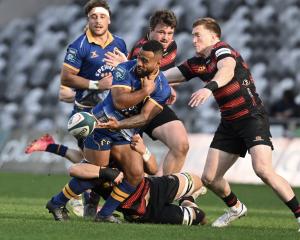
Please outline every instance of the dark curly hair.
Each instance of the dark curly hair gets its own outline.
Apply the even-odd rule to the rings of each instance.
[[[177,25],[177,20],[175,15],[173,11],[169,10],[157,10],[150,18],[150,30],[153,30],[157,25],[158,24],[162,23],[175,29]]]

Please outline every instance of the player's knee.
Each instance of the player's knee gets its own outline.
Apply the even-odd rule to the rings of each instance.
[[[184,196],[189,196],[194,192],[195,186],[192,176],[189,173],[185,172],[184,173],[180,173],[180,175],[184,177],[184,183],[182,191],[179,197],[177,198],[180,198]]]
[[[179,147],[180,152],[185,155],[188,153],[189,149],[189,142],[187,140],[183,140],[185,141],[182,141]]]
[[[213,184],[214,180],[215,180],[214,177],[204,172],[201,177],[201,180],[204,185],[208,187]]]
[[[261,181],[268,182],[269,177],[270,178],[272,172],[273,171],[264,167],[261,166],[259,167],[254,168],[254,170],[257,176],[263,180]]]
[[[136,170],[138,171],[132,171],[127,173],[126,176],[127,181],[132,185],[134,185],[134,186],[139,184],[142,180],[144,176],[144,171],[140,171]]]
[[[170,151],[174,152],[173,153],[173,155],[178,156],[178,158],[181,158],[182,156],[186,156],[186,153],[187,155],[189,149],[189,145],[188,141],[183,140],[183,141],[178,142],[177,144],[171,147],[170,146]]]

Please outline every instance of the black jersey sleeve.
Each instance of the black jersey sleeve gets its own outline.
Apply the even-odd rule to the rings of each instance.
[[[177,66],[180,71],[186,79],[187,81],[195,77],[199,77],[199,73],[200,73],[204,65],[203,64],[203,59],[198,57],[192,57],[181,64]]]

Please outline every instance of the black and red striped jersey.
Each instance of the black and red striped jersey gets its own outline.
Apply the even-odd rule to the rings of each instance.
[[[137,187],[134,193],[133,193],[121,204],[120,209],[124,214],[132,217],[137,216],[135,217],[140,217],[144,215],[146,211],[146,206],[147,208],[145,197],[148,192],[149,192],[150,188],[150,183],[148,178],[144,178],[140,184]]]
[[[172,41],[168,47],[164,50],[163,57],[161,61],[160,69],[161,71],[165,71],[170,68],[175,66],[176,57],[177,53],[177,45],[175,41]],[[148,37],[149,36],[146,36],[138,41],[134,46],[130,52],[128,58],[130,60],[134,59],[136,58],[139,51],[143,45],[143,44],[149,40]]]
[[[217,67],[217,62],[227,57],[235,58],[236,64],[234,75],[231,81],[224,86],[217,89],[213,94],[220,109],[222,119],[227,120],[233,120],[243,118],[249,116],[251,112],[256,111],[258,106],[262,106],[262,102],[257,93],[253,78],[247,65],[239,53],[226,43],[221,41],[214,45],[210,55],[207,58],[199,56],[192,57],[180,65],[179,64],[178,68],[186,79],[189,80],[195,77],[199,77],[202,81],[207,82],[212,80],[218,70]]]

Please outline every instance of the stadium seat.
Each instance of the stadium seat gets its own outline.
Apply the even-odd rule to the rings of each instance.
[[[217,18],[220,22],[222,27],[224,40],[240,51],[244,58],[249,64],[255,78],[258,90],[262,98],[268,103],[277,100],[282,90],[288,87],[294,87],[299,93],[300,77],[298,70],[300,66],[300,34],[297,30],[300,24],[300,6],[299,1],[289,0],[258,0],[254,1],[232,0],[217,0],[213,1],[199,0],[182,2],[178,0],[142,1],[117,0],[109,2],[113,13],[111,28],[112,32],[124,38],[129,50],[137,40],[147,30],[149,17],[154,10],[161,8],[171,8],[178,17],[179,22],[175,38],[177,42],[179,55],[177,59],[178,63],[194,54],[190,33],[192,22],[198,17],[211,16]],[[37,127],[41,130],[47,130],[51,128],[65,128],[67,119],[73,107],[69,104],[59,103],[57,99],[59,84],[59,74],[67,45],[83,31],[86,21],[82,8],[86,1],[73,0],[73,4],[46,7],[35,16],[22,19],[15,19],[3,26],[0,32],[0,74],[3,90],[0,94],[0,107],[5,114],[1,114],[0,121],[1,127],[12,128],[18,124],[21,128],[30,128]],[[201,86],[192,82],[181,88],[177,102],[173,108],[184,121],[189,132],[212,132],[216,126],[218,113],[210,102],[192,111],[187,110],[187,102],[192,92]],[[22,105],[18,112],[14,111],[16,104]],[[269,84],[274,87],[268,89]]]

